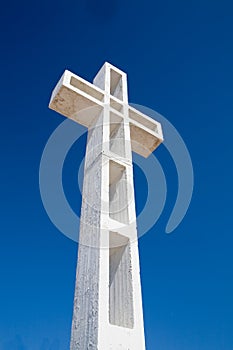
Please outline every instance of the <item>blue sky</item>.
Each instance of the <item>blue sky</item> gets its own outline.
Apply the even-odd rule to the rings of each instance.
[[[146,341],[148,350],[233,350],[233,314],[232,199],[232,174],[233,50],[233,3],[227,0],[161,1],[113,0],[110,4],[107,0],[43,1],[38,2],[24,1],[13,1],[4,3],[1,8],[1,139],[1,182],[0,289],[0,350],[59,350],[68,349],[72,311],[77,245],[58,232],[48,218],[41,202],[38,181],[38,173],[41,154],[50,134],[63,121],[63,117],[50,111],[47,107],[51,91],[65,67],[91,81],[105,60],[110,62],[128,73],[130,102],[144,105],[161,113],[175,126],[182,136],[191,154],[195,177],[195,186],[192,203],[185,218],[179,227],[170,235],[165,235],[165,228],[176,198],[177,188],[177,176],[173,160],[162,146],[156,154],[165,172],[168,185],[168,195],[163,213],[156,225],[140,239],[140,250]],[[80,210],[81,198],[76,181],[77,162],[83,157],[85,142],[84,137],[79,144],[74,145],[67,158],[64,170],[64,186],[69,201],[76,212]],[[136,205],[139,212],[145,199],[146,183],[143,174],[135,166]]]

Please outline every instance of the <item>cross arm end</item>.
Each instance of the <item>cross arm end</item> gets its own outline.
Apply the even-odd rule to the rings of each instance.
[[[67,70],[66,69],[62,76],[53,90],[49,105],[49,108],[75,121],[84,126],[89,127],[98,114],[99,114],[103,107],[104,92],[102,90],[78,76]]]
[[[161,124],[155,120],[140,112],[134,108],[130,106],[129,109],[130,132],[131,136],[131,140],[132,150],[146,158],[163,142],[163,134]]]

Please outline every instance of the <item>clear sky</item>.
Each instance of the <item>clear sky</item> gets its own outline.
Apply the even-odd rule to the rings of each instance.
[[[168,185],[168,195],[163,213],[156,225],[140,239],[140,254],[147,350],[233,350],[233,305],[232,206],[233,52],[233,3],[226,0],[164,0],[128,1],[118,0],[16,1],[2,3],[0,24],[1,48],[1,168],[0,302],[0,350],[68,350],[72,312],[77,245],[58,231],[49,220],[41,202],[38,181],[38,172],[41,154],[49,136],[65,118],[47,109],[50,93],[65,67],[90,81],[106,60],[128,73],[130,102],[140,104],[156,110],[170,120],[182,136],[191,154],[194,169],[195,185],[192,202],[184,221],[171,235],[165,235],[165,228],[176,198],[177,188],[177,175],[173,161],[162,145],[156,154],[165,172]],[[81,197],[77,185],[77,164],[84,154],[85,142],[84,136],[81,142],[72,148],[66,160],[64,171],[64,186],[68,199],[76,212],[80,211]],[[139,212],[146,197],[146,181],[142,173],[135,166],[136,204]]]

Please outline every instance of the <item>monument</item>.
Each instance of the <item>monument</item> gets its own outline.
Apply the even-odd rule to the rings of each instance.
[[[127,78],[125,73],[108,63],[105,63],[94,79],[93,84],[66,70],[53,91],[49,107],[61,114],[87,127],[88,131],[88,137],[85,161],[78,257],[74,303],[70,350],[145,350],[145,346],[138,246],[133,179],[132,150],[147,158],[157,148],[163,140],[161,124],[128,105]]]

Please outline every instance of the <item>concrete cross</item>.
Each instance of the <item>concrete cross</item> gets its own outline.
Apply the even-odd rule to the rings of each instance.
[[[145,350],[145,346],[140,275],[133,179],[132,150],[147,158],[163,140],[161,124],[128,105],[127,78],[125,73],[108,63],[105,63],[94,79],[93,84],[66,70],[52,93],[50,108],[88,128],[88,137],[85,162],[78,258],[70,350]]]

